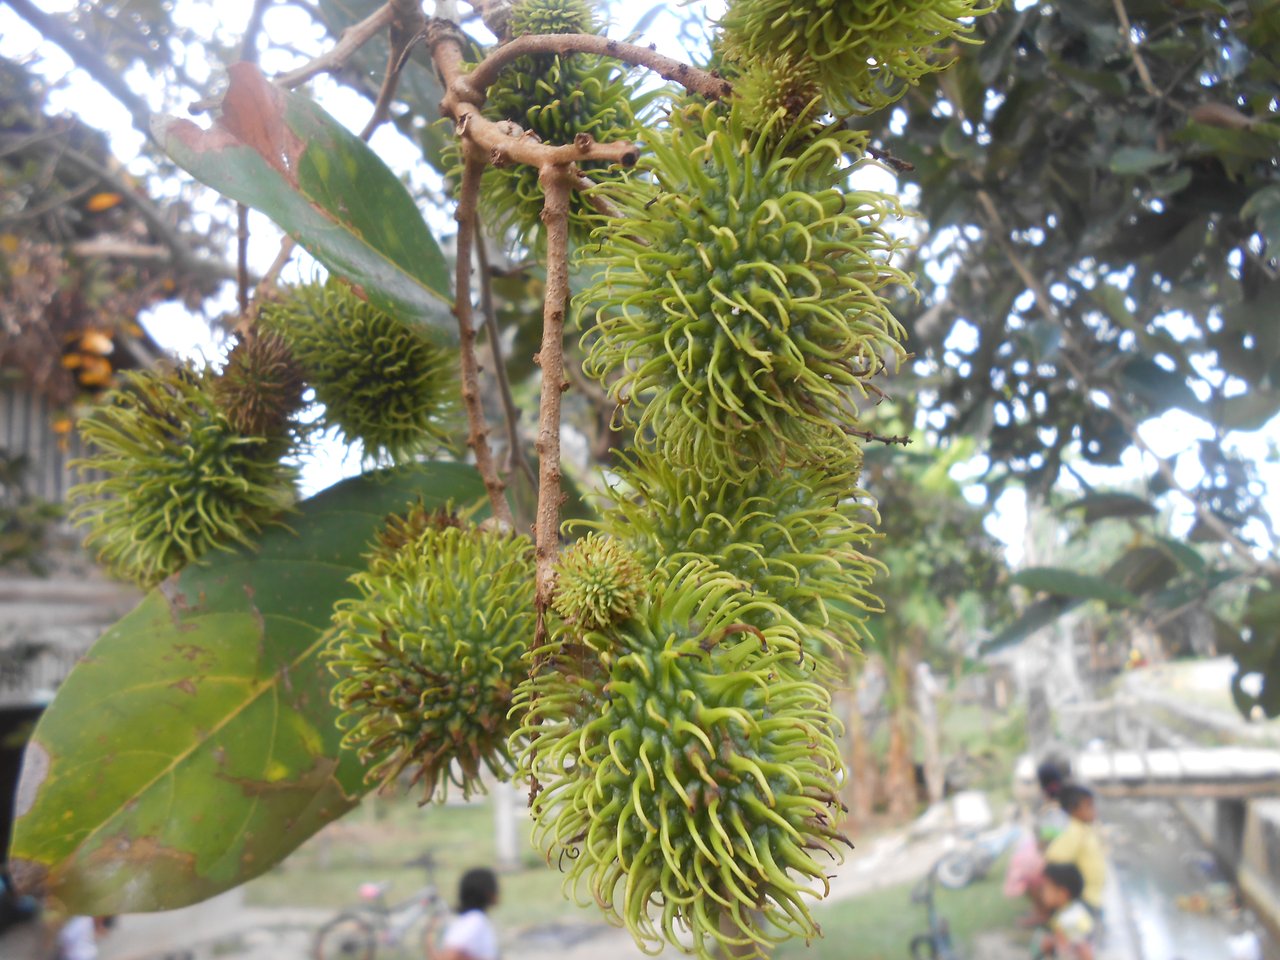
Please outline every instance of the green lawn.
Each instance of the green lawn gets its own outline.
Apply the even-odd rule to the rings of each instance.
[[[776,953],[777,958],[812,958],[816,960],[907,960],[910,938],[928,930],[924,907],[911,901],[913,883],[883,889],[856,899],[834,903],[817,909],[815,913],[825,936],[810,946],[785,946]],[[1001,889],[1004,866],[1002,861],[996,865],[986,879],[959,891],[939,890],[937,900],[939,912],[950,922],[953,938],[963,953],[971,947],[974,936],[981,932],[1015,927],[1018,916],[1026,911],[1025,901],[1005,899]]]
[[[246,887],[249,905],[269,907],[310,907],[336,910],[358,902],[357,889],[362,882],[392,882],[391,898],[406,898],[427,881],[422,869],[403,866],[405,862],[430,850],[438,864],[435,883],[452,905],[461,873],[470,867],[494,864],[493,815],[489,802],[460,806],[434,806],[419,808],[413,800],[371,798],[346,818],[307,842],[284,862]],[[521,815],[522,869],[501,876],[501,902],[494,915],[500,928],[515,929],[529,924],[559,922],[603,923],[597,910],[578,908],[561,894],[562,875],[552,866],[548,866],[529,842],[528,823]]]

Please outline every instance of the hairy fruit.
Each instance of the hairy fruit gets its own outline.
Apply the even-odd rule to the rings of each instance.
[[[123,374],[123,383],[80,423],[81,435],[94,453],[76,465],[96,478],[72,488],[72,518],[90,529],[85,542],[112,572],[148,588],[214,549],[231,550],[237,545],[251,546],[253,536],[293,504],[295,470],[278,462],[278,447],[263,437],[243,435],[219,406],[210,374],[184,367],[170,370],[146,370]]]
[[[841,190],[846,173],[838,162],[852,141],[842,133],[820,137],[793,151],[794,134],[753,136],[737,109],[725,117],[710,107],[673,114],[670,132],[652,146],[652,179],[634,177],[606,193],[623,215],[585,259],[599,268],[595,284],[578,302],[594,307],[595,322],[584,334],[590,352],[585,367],[624,407],[624,416],[674,464],[699,471],[704,477],[743,477],[766,465],[805,460],[814,431],[857,424],[857,404],[888,355],[898,355],[903,330],[886,305],[886,288],[910,279],[888,261],[899,245],[888,231],[888,221],[901,213],[895,200],[877,192]]]
[[[360,596],[337,603],[333,618],[335,634],[325,655],[337,680],[332,690],[346,746],[356,750],[367,766],[367,780],[386,784],[407,770],[428,801],[454,783],[467,796],[482,788],[479,777],[484,766],[502,779],[510,776],[508,739],[515,725],[508,717],[514,688],[526,674],[523,658],[534,632],[532,545],[527,538],[470,527],[428,525],[417,538],[406,543],[393,554],[379,553],[370,569],[352,577]]]
[[[457,393],[454,357],[431,341],[420,329],[364,300],[343,282],[296,286],[285,299],[265,304],[259,314],[259,326],[284,338],[324,408],[323,426],[336,428],[346,442],[361,441],[368,459],[403,461],[450,444]]]
[[[787,674],[782,663],[797,658],[797,639],[783,626],[760,630],[743,625],[756,600],[740,592],[733,578],[694,562],[655,586],[632,617],[587,640],[591,653],[564,637],[545,651],[546,663],[517,693],[517,703],[529,709],[521,733],[530,740],[521,756],[522,770],[543,788],[533,800],[534,839],[569,874],[565,885],[588,895],[646,949],[665,941],[709,959],[723,943],[751,949],[767,957],[770,945],[792,936],[808,938],[819,932],[805,901],[827,885],[823,864],[816,857],[843,839],[834,826],[840,765],[827,694],[819,685]]]

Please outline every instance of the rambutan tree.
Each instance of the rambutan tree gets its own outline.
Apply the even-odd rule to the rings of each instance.
[[[262,872],[374,787],[409,783],[426,802],[511,777],[528,786],[538,848],[565,867],[571,887],[648,946],[766,956],[780,941],[819,935],[811,909],[841,848],[841,764],[830,692],[881,610],[877,506],[860,485],[864,443],[888,442],[870,415],[907,350],[890,302],[910,287],[899,199],[859,185],[858,169],[879,162],[852,118],[892,104],[924,76],[946,68],[991,6],[981,0],[818,3],[734,0],[714,25],[706,62],[694,65],[606,35],[601,13],[584,0],[486,0],[475,5],[486,32],[467,33],[450,3],[430,17],[412,0],[390,0],[347,28],[331,51],[273,80],[248,59],[231,64],[210,126],[160,118],[153,135],[177,165],[241,205],[267,214],[287,233],[278,265],[299,245],[328,270],[326,279],[288,287],[274,267],[252,291],[242,270],[235,346],[222,364],[176,364],[130,375],[80,427],[94,451],[75,511],[102,563],[150,591],[65,682],[29,744],[11,864],[18,881],[68,911],[94,914],[170,908],[211,896]],[[520,400],[506,382],[485,237],[536,262],[542,274],[537,342],[536,473],[521,481]],[[396,120],[418,134],[450,191],[451,245],[367,140],[390,116],[402,84],[438,90],[441,126]],[[617,452],[590,515],[566,526],[561,402],[572,383],[608,408]],[[354,63],[376,43],[384,52],[373,117],[355,136],[294,87]],[[296,458],[320,429],[361,448],[368,471],[305,500],[296,497]],[[495,443],[482,364],[494,370],[506,436]]]

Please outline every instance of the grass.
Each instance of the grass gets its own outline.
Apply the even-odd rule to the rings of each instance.
[[[909,956],[908,947],[911,938],[928,930],[924,906],[912,902],[911,895],[915,882],[882,889],[851,900],[837,902],[815,909],[815,915],[823,929],[824,937],[810,946],[783,946],[775,956],[780,959],[833,960],[903,960]],[[1017,918],[1026,911],[1025,902],[1004,897],[1001,886],[1005,863],[1001,862],[996,864],[985,879],[958,891],[938,889],[936,902],[939,913],[949,921],[954,941],[964,956],[977,956],[971,951],[976,934],[998,929],[1007,930],[1015,928]]]
[[[405,866],[406,862],[430,851],[437,864],[435,882],[447,901],[453,902],[461,874],[470,867],[492,865],[495,861],[493,808],[490,802],[421,808],[411,799],[374,798],[303,845],[281,864],[245,887],[247,902],[251,906],[338,909],[358,903],[357,887],[366,882],[391,882],[388,898],[393,902],[408,897],[427,882],[422,868]],[[561,894],[562,874],[548,865],[529,843],[529,822],[522,812],[519,817],[521,868],[500,876],[501,901],[493,916],[499,928],[511,930],[539,922],[604,923],[596,910],[579,908]]]

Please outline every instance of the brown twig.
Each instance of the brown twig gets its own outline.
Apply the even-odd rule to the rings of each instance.
[[[475,146],[463,140],[464,167],[455,216],[458,226],[456,257],[455,307],[454,312],[458,322],[460,343],[459,348],[463,403],[469,426],[468,446],[474,451],[476,464],[486,488],[494,517],[509,529],[514,527],[514,519],[505,491],[505,484],[498,474],[487,438],[488,432],[479,391],[479,368],[475,351],[475,334],[471,293],[472,262],[480,181],[484,168],[484,159],[478,155]]]
[[[732,93],[732,85],[721,77],[658,53],[654,49],[593,34],[544,34],[522,36],[506,43],[489,53],[470,75],[468,80],[474,89],[485,92],[504,68],[523,55],[585,53],[606,56],[653,71],[663,78],[680,84],[690,91],[711,100],[721,99]]]
[[[1143,87],[1154,98],[1161,99],[1161,93],[1153,81],[1152,76],[1135,40],[1131,24],[1123,0],[1113,0],[1113,5],[1133,59],[1135,67]]]
[[[579,134],[572,144],[556,145],[543,143],[510,121],[494,122],[482,116],[480,109],[484,97],[464,68],[463,38],[455,23],[433,18],[427,25],[427,42],[446,89],[441,105],[442,112],[453,118],[460,138],[481,148],[491,164],[520,163],[540,169],[548,165],[565,165],[583,161],[595,161],[632,166],[639,158],[638,148],[628,140],[603,144],[586,134]]]
[[[519,429],[519,410],[513,397],[502,351],[501,336],[493,293],[492,270],[486,242],[477,219],[475,244],[480,273],[480,301],[488,340],[506,426],[508,443],[508,471],[519,468],[529,481],[531,490],[537,490],[537,478],[525,455]]]
[[[541,345],[535,360],[543,372],[536,446],[539,462],[539,483],[535,522],[536,603],[537,617],[533,647],[537,649],[546,639],[545,615],[550,605],[555,584],[554,565],[558,556],[559,542],[560,510],[564,498],[561,487],[560,440],[562,394],[568,385],[564,372],[563,343],[564,318],[569,296],[568,261],[569,250],[568,233],[569,197],[574,174],[567,166],[549,164],[541,168],[538,178],[544,194],[543,218],[547,245],[547,276]]]
[[[287,88],[296,87],[323,73],[335,72],[343,68],[349,58],[395,19],[396,11],[391,3],[386,3],[364,19],[344,30],[335,46],[300,67],[277,76],[275,82]]]
[[[1109,405],[1108,410],[1120,424],[1135,447],[1153,457],[1158,471],[1171,489],[1178,492],[1191,503],[1198,518],[1236,552],[1242,561],[1256,571],[1271,576],[1280,576],[1280,565],[1272,561],[1260,561],[1253,555],[1252,548],[1240,538],[1206,505],[1178,481],[1174,470],[1165,459],[1156,454],[1141,436],[1138,421],[1124,409],[1122,399],[1112,387],[1104,383],[1094,383],[1068,350],[1059,353],[1068,370],[1082,387],[1091,386],[1106,395]],[[1032,293],[1042,314],[1058,327],[1068,348],[1081,349],[1069,327],[1063,323],[1056,306],[1043,283],[1035,276],[1009,240],[1007,228],[990,194],[984,190],[978,190],[977,198],[988,222],[988,227],[1021,280]]]
[[[843,426],[843,430],[846,434],[860,438],[870,442],[878,442],[888,445],[899,444],[905,446],[913,442],[911,437],[903,435],[882,435],[872,431]]]
[[[884,164],[897,172],[911,172],[915,170],[914,163],[898,158],[888,150],[869,144],[866,149],[866,153],[874,159]]]

